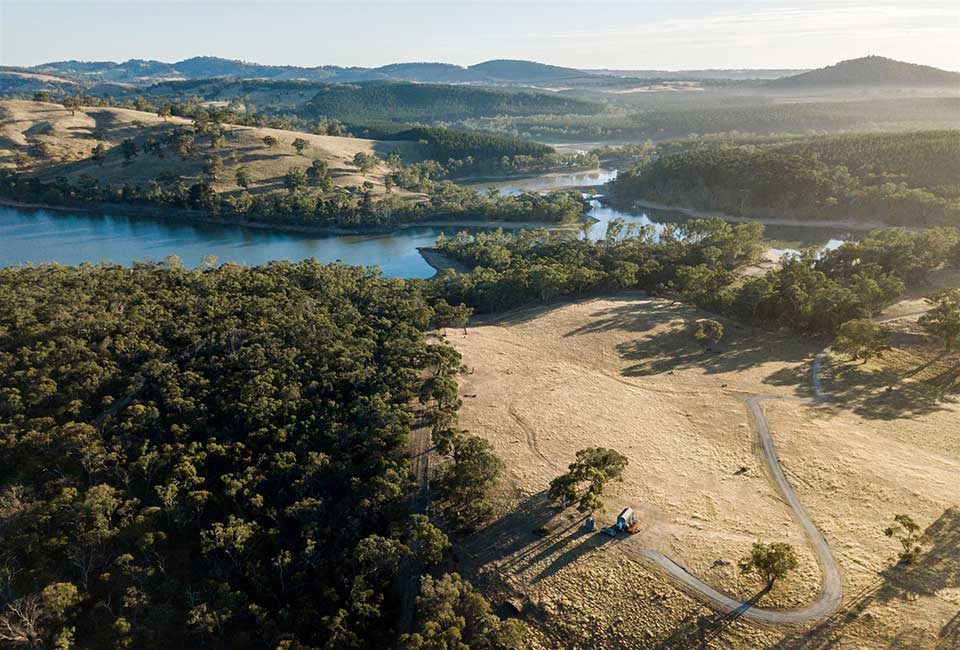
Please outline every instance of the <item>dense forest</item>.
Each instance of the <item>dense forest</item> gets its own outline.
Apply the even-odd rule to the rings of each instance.
[[[956,225],[960,222],[960,131],[934,131],[914,133],[828,136],[780,141],[774,139],[747,144],[697,142],[664,147],[665,152],[621,173],[610,187],[616,201],[629,202],[639,198],[742,215],[820,219],[853,219],[908,226]]]
[[[117,95],[89,93],[109,101],[132,100],[139,97],[155,102],[216,101],[237,103],[264,113],[290,112],[306,120],[327,117],[353,123],[383,122],[396,124],[433,123],[438,121],[501,115],[570,114],[590,115],[603,112],[603,104],[527,89],[484,88],[473,86],[411,83],[392,81],[364,81],[352,83],[330,83],[292,80],[206,78],[193,80],[163,82]]]
[[[703,101],[703,106],[663,110],[636,110],[614,109],[595,115],[573,115],[551,114],[463,119],[444,124],[453,127],[550,142],[575,141],[624,141],[663,140],[728,133],[751,134],[802,134],[850,131],[896,131],[960,127],[960,99],[947,97],[795,103],[763,103],[756,101],[750,105],[716,106]]]
[[[512,138],[437,128],[419,127],[395,134],[394,139],[428,142],[432,159],[440,161],[452,159],[463,159],[470,157],[475,159],[499,161],[502,157],[527,156],[534,158],[542,158],[554,153],[554,148],[538,143],[525,141]]]
[[[901,229],[877,230],[856,243],[849,243],[831,251],[809,251],[785,258],[782,266],[759,277],[740,278],[733,271],[756,260],[764,249],[761,223],[732,225],[717,218],[692,220],[657,231],[652,227],[612,222],[605,240],[597,242],[577,238],[576,234],[526,230],[516,235],[500,232],[442,238],[436,243],[439,251],[474,268],[469,274],[444,273],[434,282],[431,290],[448,301],[464,302],[482,312],[498,311],[532,301],[546,302],[562,297],[578,297],[596,291],[636,288],[670,296],[765,327],[786,327],[800,334],[831,337],[845,321],[872,317],[899,296],[907,285],[921,285],[931,272],[946,266],[960,267],[960,232],[955,228],[934,228],[912,233]]]
[[[569,98],[555,94],[470,87],[383,82],[357,84],[332,84],[319,90],[303,109],[314,115],[331,117],[350,122],[362,122],[368,120],[388,120],[401,122],[449,120],[492,115],[529,115],[547,113],[596,114],[604,110],[602,105]]]
[[[361,187],[356,193],[338,187],[314,189],[310,175],[305,173],[288,173],[284,180],[288,190],[284,193],[254,196],[245,191],[225,196],[213,189],[208,181],[200,181],[189,186],[184,184],[137,186],[127,184],[102,186],[82,176],[76,184],[62,178],[47,183],[0,169],[0,197],[28,204],[38,203],[49,206],[142,208],[157,218],[198,218],[227,223],[251,223],[320,228],[381,229],[427,221],[499,221],[557,223],[572,223],[581,219],[587,205],[580,193],[559,191],[542,194],[533,192],[507,196],[479,192],[448,180],[436,181],[429,177],[433,169],[442,178],[443,167],[419,163],[399,168],[390,177],[397,186],[427,193],[427,201],[413,202],[393,194],[375,201],[369,189]]]
[[[409,438],[417,404],[449,458],[438,486],[452,519],[465,525],[488,514],[483,492],[500,467],[484,443],[455,429],[458,400],[448,392],[460,357],[448,346],[428,342],[423,334],[434,319],[443,324],[464,314],[440,302],[431,310],[413,283],[382,279],[375,270],[307,262],[245,268],[232,265],[185,270],[173,259],[155,265],[0,268],[0,646],[31,648],[386,648],[404,630],[403,648],[441,647],[438,635],[453,635],[474,647],[517,647],[521,635],[515,622],[502,623],[468,584],[455,575],[425,580],[413,629],[398,630],[400,594],[412,578],[407,567],[437,565],[450,543],[424,516],[410,514]]]

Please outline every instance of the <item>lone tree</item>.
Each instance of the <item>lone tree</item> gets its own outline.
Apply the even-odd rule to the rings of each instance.
[[[262,137],[262,142],[267,146],[272,148],[278,145],[280,141],[276,137],[269,135]]]
[[[305,171],[300,168],[292,168],[284,175],[284,185],[289,192],[294,192],[307,186],[307,176]]]
[[[172,114],[172,110],[170,104],[165,104],[157,110],[157,114],[165,123]]]
[[[299,155],[302,155],[304,150],[309,146],[309,141],[299,137],[292,141],[292,145],[295,149]]]
[[[216,180],[220,177],[224,170],[224,163],[220,156],[212,154],[205,157],[204,162],[204,171],[212,180]]]
[[[138,155],[138,149],[134,139],[128,138],[121,141],[121,151],[123,156],[126,161],[129,161]]]
[[[248,189],[252,181],[252,174],[250,168],[247,166],[239,166],[236,171],[236,184],[243,189]]]
[[[707,319],[698,322],[693,335],[699,344],[706,350],[719,343],[723,336],[724,332],[722,324],[715,320]]]
[[[620,479],[628,462],[627,458],[615,450],[599,447],[595,448],[591,447],[578,451],[576,455],[576,461],[568,466],[568,471],[552,480],[547,497],[565,507],[576,500],[579,512],[589,512],[603,508],[602,494],[605,484],[611,480]]]
[[[82,104],[80,98],[75,96],[65,98],[62,102],[63,107],[70,111],[71,115],[74,115],[76,110],[80,108]]]
[[[884,351],[889,349],[889,330],[884,326],[869,319],[855,319],[844,322],[840,327],[837,335],[830,347],[837,353],[847,355],[852,359],[862,359],[864,364],[872,357],[878,356]]]
[[[353,158],[353,164],[360,170],[363,175],[365,175],[375,167],[378,160],[376,156],[361,152],[357,152]]]
[[[777,580],[784,577],[798,566],[798,560],[795,550],[790,544],[779,542],[767,544],[760,542],[755,542],[752,548],[751,554],[740,561],[739,568],[745,574],[757,573],[765,583],[764,592],[770,591]]]
[[[949,352],[960,346],[960,289],[954,288],[937,292],[927,297],[926,301],[933,306],[930,310],[919,318],[918,323],[923,330],[941,341],[945,352]]]
[[[106,149],[103,143],[99,142],[92,150],[92,155],[93,159],[97,161],[98,166],[103,166],[102,165],[106,158]]]
[[[896,514],[894,518],[893,524],[885,529],[884,533],[887,537],[896,538],[900,543],[902,547],[899,557],[900,562],[907,564],[911,563],[920,553],[922,550],[920,543],[920,528],[909,515],[903,514]]]

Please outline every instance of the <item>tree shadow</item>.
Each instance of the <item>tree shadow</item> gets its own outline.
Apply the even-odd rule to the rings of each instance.
[[[581,557],[614,541],[614,538],[596,531],[590,532],[585,531],[581,528],[567,536],[558,546],[562,547],[574,537],[586,537],[567,550],[560,554],[531,581],[536,583],[552,576]]]
[[[828,618],[811,629],[786,637],[770,650],[827,650],[843,647],[844,637],[848,627],[857,621],[869,606],[917,596],[931,596],[944,589],[960,587],[960,507],[950,507],[925,530],[922,541],[924,550],[919,557],[909,564],[898,563],[881,572],[878,581],[858,594]],[[945,649],[957,647],[953,642],[960,638],[960,613],[941,629],[939,645]]]
[[[497,572],[517,574],[522,573],[548,560],[548,565],[533,578],[533,582],[538,582],[557,573],[564,567],[586,554],[601,547],[614,540],[596,530],[588,532],[583,526],[585,516],[576,516],[569,519],[548,502],[545,490],[522,500],[515,509],[464,540],[463,550],[469,557],[470,561],[480,566],[496,563]]]
[[[940,631],[938,635],[938,650],[947,650],[960,648],[960,610]]]
[[[824,392],[831,398],[826,407],[838,410],[851,410],[859,416],[869,419],[889,420],[926,415],[947,409],[957,398],[957,383],[960,378],[960,362],[953,365],[947,365],[933,374],[922,379],[912,379],[915,375],[928,369],[934,364],[926,362],[902,374],[889,368],[866,367],[847,363],[831,363],[823,371]]]
[[[770,361],[799,365],[804,369],[808,368],[814,352],[806,346],[791,345],[788,340],[769,333],[758,331],[731,321],[723,320],[725,332],[724,339],[714,350],[703,350],[692,337],[695,319],[676,321],[667,328],[643,339],[626,342],[616,346],[623,359],[636,362],[622,370],[625,376],[650,376],[672,373],[681,370],[697,368],[708,374],[715,374],[744,371]],[[789,369],[773,373],[767,383],[802,386],[809,383],[804,370]]]
[[[482,528],[472,533],[463,546],[464,550],[473,556],[474,561],[485,564],[498,558],[509,558],[507,565],[518,563],[556,542],[557,529],[560,535],[580,522],[575,522],[565,527],[550,525],[557,512],[547,497],[547,491],[543,490],[521,500],[514,509]],[[541,537],[535,535],[534,530],[547,530],[547,534]]]
[[[591,320],[587,323],[566,333],[564,337],[569,337],[610,331],[643,332],[651,330],[664,322],[664,316],[675,319],[681,319],[690,313],[690,307],[678,302],[663,300],[638,300],[600,310],[591,314]]]
[[[683,650],[696,647],[707,648],[711,641],[718,638],[749,609],[758,603],[761,598],[770,591],[770,587],[765,587],[744,602],[735,610],[725,613],[702,614],[703,609],[699,609],[686,617],[670,635],[655,646],[653,650]]]

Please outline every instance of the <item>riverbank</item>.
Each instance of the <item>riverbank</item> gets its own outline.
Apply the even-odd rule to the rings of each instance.
[[[247,220],[221,219],[200,211],[186,209],[122,204],[101,204],[81,206],[67,206],[15,201],[10,199],[0,198],[0,206],[26,210],[41,210],[102,215],[122,214],[126,216],[144,217],[160,220],[228,226],[280,232],[328,236],[370,235],[385,234],[420,227],[449,228],[465,228],[491,230],[502,229],[526,229],[577,230],[582,222],[566,223],[527,221],[510,221],[458,219],[433,219],[392,224],[351,227],[297,224],[278,222],[259,222]],[[591,222],[590,218],[585,216],[583,223]]]
[[[867,231],[895,227],[887,224],[846,220],[808,220],[792,218],[773,218],[758,216],[752,216],[748,217],[733,215],[718,211],[705,211],[674,205],[669,205],[642,199],[632,201],[633,208],[644,208],[674,211],[692,218],[702,218],[717,217],[732,223],[747,223],[754,222],[769,226],[849,229],[850,230]]]

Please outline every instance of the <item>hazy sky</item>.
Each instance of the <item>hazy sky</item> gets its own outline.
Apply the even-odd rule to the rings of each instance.
[[[181,2],[148,0],[99,1],[0,0],[0,64],[27,65],[62,59],[100,60],[151,59],[174,61],[198,55],[211,55],[272,64],[373,66],[400,61],[442,61],[467,65],[493,58],[519,58],[577,67],[684,69],[707,68],[816,67],[871,53],[960,71],[960,0],[937,1],[833,0],[802,2],[784,0],[714,1],[508,0],[463,1],[383,0],[376,2],[327,0],[246,2],[242,0]]]

